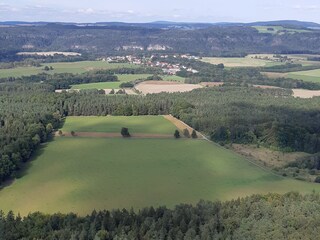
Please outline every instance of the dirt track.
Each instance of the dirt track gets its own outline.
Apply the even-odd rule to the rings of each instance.
[[[182,121],[176,118],[171,115],[164,115],[164,119],[165,118],[171,122],[181,131],[185,130],[183,129],[188,129],[188,130],[190,133],[191,134],[194,129]],[[204,135],[199,132],[196,131],[197,135],[199,139],[203,139],[208,140]]]
[[[95,132],[76,132],[74,136],[69,132],[63,132],[62,136],[60,136],[58,132],[56,132],[55,135],[57,137],[84,137],[103,138],[122,138],[122,137],[120,133],[113,133]],[[153,138],[162,139],[173,138],[173,135],[159,134],[144,134],[138,133],[136,134],[131,134],[131,138]]]

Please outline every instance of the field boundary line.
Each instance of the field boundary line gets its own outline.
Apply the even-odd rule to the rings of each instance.
[[[170,114],[171,115],[163,115],[164,118],[168,120],[172,123],[181,131],[185,130],[183,129],[188,129],[190,133],[191,132],[194,130],[196,131],[197,135],[201,137],[201,138],[205,140],[210,141],[207,137],[200,132],[197,131],[193,128],[184,122]]]
[[[59,134],[59,132],[55,132],[54,136],[57,137],[84,137],[103,138],[123,138],[123,136],[119,133],[114,133],[96,132],[75,132],[72,136],[71,132],[62,132],[62,135]],[[129,138],[137,138],[160,139],[173,139],[174,137],[172,133],[172,135],[166,134],[152,134],[138,133],[134,133],[136,134],[131,134],[131,137]]]
[[[266,171],[272,174],[281,178],[285,178],[285,177],[281,175],[274,172],[273,170],[261,165],[250,159],[244,156],[243,155],[232,150],[224,147],[217,143],[211,140],[203,134],[200,132],[196,131],[198,135],[199,136],[200,136],[205,140],[217,146],[218,147],[231,152],[239,156],[240,156],[246,160],[250,163],[261,169]],[[181,130],[184,130],[176,124],[177,122],[186,127],[189,131],[194,129],[184,122],[176,118],[170,114],[171,115],[164,115],[165,118],[170,121],[175,125]]]

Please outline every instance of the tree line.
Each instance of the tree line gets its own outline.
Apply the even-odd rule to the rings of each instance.
[[[25,217],[8,212],[8,214],[0,213],[0,238],[8,240],[29,239],[89,240],[134,239],[200,240],[223,239],[317,239],[320,228],[320,198],[319,194],[301,195],[297,193],[289,193],[282,195],[277,194],[255,195],[224,202],[217,202],[201,201],[195,205],[181,204],[171,209],[164,207],[150,207],[135,211],[131,209],[95,211],[86,216],[79,216],[73,213],[65,214],[58,213],[54,214],[32,213]]]
[[[291,97],[290,92],[282,89],[271,89],[267,90],[248,87],[242,87],[228,86],[195,90],[189,93],[159,94],[150,94],[146,96],[136,96],[122,95],[108,96],[102,95],[97,91],[86,91],[82,93],[68,93],[54,94],[42,84],[17,84],[16,88],[11,86],[11,91],[0,92],[0,181],[3,181],[20,169],[22,163],[28,160],[39,144],[45,142],[50,136],[52,130],[58,128],[62,118],[69,116],[95,116],[118,115],[122,116],[155,115],[171,114],[185,122],[196,130],[202,132],[212,140],[221,144],[239,143],[270,147],[283,151],[302,151],[312,153],[320,152],[320,98],[306,99],[299,99]],[[0,84],[0,91],[2,86],[7,86],[7,84]]]

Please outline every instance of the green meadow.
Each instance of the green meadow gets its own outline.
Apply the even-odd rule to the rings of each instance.
[[[289,73],[287,76],[291,78],[305,80],[303,81],[307,81],[319,83],[320,81],[320,69],[314,69],[316,70],[302,71]]]
[[[280,34],[285,31],[285,32],[293,34],[294,33],[298,33],[311,32],[308,30],[302,29],[298,29],[288,28],[281,26],[254,26],[254,28],[258,30],[260,34],[261,33],[279,34]]]
[[[63,213],[74,212],[82,215],[90,213],[94,209],[133,208],[138,209],[148,206],[160,206],[164,205],[171,207],[180,203],[196,204],[200,199],[209,200],[226,200],[258,193],[298,191],[305,193],[320,190],[320,185],[282,177],[260,168],[252,164],[244,158],[230,151],[205,140],[179,139],[134,139],[112,138],[57,137],[52,141],[43,145],[25,169],[15,181],[0,191],[0,206],[3,211],[13,210],[24,215],[30,212],[41,211],[47,213],[61,212]],[[62,130],[115,132],[121,126],[125,125],[136,132],[155,133],[159,132],[164,133],[171,132],[175,127],[161,117],[98,117],[86,118],[69,117]]]
[[[74,85],[73,84],[72,89],[77,89],[81,90],[88,89],[116,89],[120,88],[120,84],[124,82],[129,82],[141,79],[145,79],[150,76],[153,76],[150,74],[117,74],[119,82],[102,82],[96,83],[82,84]],[[181,77],[177,76],[170,76],[165,75],[160,77],[165,81],[171,81],[184,82],[185,79]]]
[[[64,132],[69,132],[73,131],[78,132],[97,132],[116,133],[120,133],[121,128],[125,127],[129,128],[129,131],[133,133],[158,134],[173,134],[176,128],[173,124],[162,116],[132,116],[128,117],[124,116],[108,116],[94,117],[88,116],[90,117],[67,117],[64,124],[63,128],[61,130]]]
[[[83,61],[79,62],[71,62],[49,63],[44,63],[42,67],[20,67],[9,69],[0,69],[0,78],[11,77],[17,77],[35,75],[41,73],[48,73],[52,74],[57,73],[69,73],[78,74],[94,70],[103,69],[114,69],[126,67],[129,68],[136,68],[137,65],[122,63],[110,63],[102,61]],[[51,66],[55,69],[51,71],[44,71],[44,66]]]

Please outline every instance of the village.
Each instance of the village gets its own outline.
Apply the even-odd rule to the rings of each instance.
[[[128,56],[111,56],[103,58],[99,58],[98,60],[105,61],[109,63],[127,63],[149,67],[154,67],[161,68],[164,74],[171,75],[176,75],[177,72],[182,71],[186,71],[194,73],[198,73],[198,71],[197,70],[178,63],[176,64],[169,63],[169,62],[165,60],[171,57],[178,59],[198,60],[201,58],[199,57],[187,54],[180,55],[176,54],[177,55],[158,55],[160,56],[151,55],[150,57],[142,56],[126,55]]]

